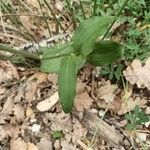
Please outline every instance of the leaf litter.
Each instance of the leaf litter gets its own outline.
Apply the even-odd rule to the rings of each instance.
[[[85,138],[88,138],[88,134],[92,128],[93,135],[95,133],[97,123],[95,118],[93,121],[93,118],[96,115],[90,113],[88,116],[92,115],[92,118],[84,116],[85,112],[95,109],[97,110],[95,112],[101,111],[98,109],[104,109],[108,108],[112,113],[117,113],[118,115],[122,115],[128,112],[133,110],[136,105],[139,105],[139,107],[145,107],[148,100],[149,99],[137,97],[133,97],[133,91],[132,89],[125,92],[120,89],[115,84],[111,84],[110,80],[104,80],[96,81],[98,77],[95,77],[94,86],[95,89],[93,93],[91,91],[93,87],[91,87],[90,74],[87,70],[80,73],[78,80],[77,93],[73,115],[63,113],[58,100],[58,96],[57,77],[53,74],[49,74],[49,75],[35,71],[31,73],[26,73],[25,74],[26,70],[22,71],[13,66],[16,72],[17,78],[6,68],[4,69],[11,75],[9,79],[5,76],[8,83],[14,82],[14,84],[8,88],[9,96],[6,96],[7,88],[6,84],[2,86],[6,89],[1,95],[6,95],[5,96],[0,103],[2,108],[0,111],[0,141],[3,147],[7,146],[6,147],[13,150],[21,149],[21,147],[28,149],[40,149],[42,150],[47,149],[51,150],[53,146],[62,149],[66,150],[79,149],[84,149],[89,147],[86,145]],[[101,139],[106,140],[108,145],[116,147],[115,140],[120,139],[124,143],[118,136],[124,136],[115,129],[113,129],[107,123],[107,126],[104,118],[104,121],[100,123],[101,125],[100,130],[97,134],[101,137]],[[64,137],[54,140],[51,136],[54,131],[60,131],[64,133]],[[10,138],[11,140],[5,146],[4,140]],[[113,131],[111,136],[109,135],[109,139],[107,134],[109,130]],[[92,121],[95,125],[90,128]],[[116,135],[116,137],[110,139],[110,137]],[[90,93],[95,95],[91,97]],[[89,74],[85,75],[86,71]],[[90,122],[85,124],[84,123],[88,121]],[[92,68],[91,70],[90,70],[92,75]],[[98,117],[96,118],[100,121]],[[143,136],[143,134],[138,134]],[[146,135],[146,140],[148,137]],[[104,148],[106,145],[104,143]],[[102,130],[101,128],[105,128]]]
[[[101,132],[97,131],[98,138],[96,137],[95,149],[111,149],[111,146],[117,147],[122,143],[123,147],[119,147],[119,149],[130,149],[135,147],[135,145],[139,144],[139,138],[141,138],[143,142],[150,144],[148,138],[150,138],[148,128],[150,127],[149,123],[146,128],[144,127],[140,127],[141,131],[137,134],[137,139],[129,134],[123,134],[117,126],[111,123],[111,118],[117,118],[116,125],[119,121],[122,130],[126,132],[125,126],[126,121],[122,116],[128,112],[132,111],[136,105],[145,109],[149,105],[150,99],[147,97],[135,96],[132,88],[127,91],[123,90],[115,84],[112,84],[109,80],[99,79],[99,76],[92,75],[94,68],[90,65],[85,66],[83,70],[80,71],[79,75],[76,100],[73,113],[69,115],[63,113],[58,101],[57,74],[44,74],[37,71],[33,71],[25,69],[22,70],[8,61],[0,61],[0,148],[15,150],[25,150],[23,149],[32,150],[50,150],[54,148],[67,150],[90,149],[90,144],[86,141],[91,140],[91,134],[95,134],[98,125],[102,125],[100,127]],[[29,10],[33,15],[26,17],[26,11],[22,11],[23,17],[21,17],[23,23],[32,34],[37,42],[43,38],[49,37],[49,33],[46,24],[42,22],[40,17],[41,12],[40,8],[36,0],[31,1],[27,0],[27,5],[31,5]],[[123,73],[127,81],[129,81],[131,85],[136,84],[138,88],[146,88],[150,91],[149,82],[149,59],[143,64],[138,60],[134,60],[132,63]],[[17,46],[25,42],[29,39],[21,36],[20,32],[9,27],[14,26],[8,20],[6,23],[9,28],[8,32],[9,35],[14,35],[11,42],[12,45]],[[63,138],[54,140],[51,135],[53,131],[62,131],[65,135]],[[54,7],[56,8],[58,12],[64,12],[64,6],[62,2],[58,1],[51,1],[55,3]],[[56,26],[54,21],[49,21],[48,22],[51,26],[52,34],[56,33]],[[106,112],[104,110],[108,110],[103,120],[98,117],[100,111]],[[132,138],[131,142],[127,146],[123,140],[122,142],[122,136],[125,140]],[[68,25],[68,21],[66,21],[65,17],[61,16],[65,20],[62,20],[63,27],[64,26]],[[1,41],[8,42],[5,37],[1,37]],[[48,8],[44,7],[44,12],[49,12]],[[14,0],[13,3],[16,7],[17,1]],[[69,31],[73,31],[72,27],[68,27]],[[64,14],[68,17],[67,20],[71,20],[67,14]],[[37,20],[33,19],[34,14]],[[94,112],[89,114],[89,111]]]

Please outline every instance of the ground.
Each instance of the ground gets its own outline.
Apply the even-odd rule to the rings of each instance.
[[[63,112],[59,102],[57,79],[59,75],[52,73],[44,73],[39,71],[34,65],[29,63],[25,64],[17,60],[0,60],[0,149],[5,150],[60,150],[85,150],[89,149],[98,150],[116,149],[120,150],[140,149],[145,150],[150,148],[150,123],[147,118],[150,114],[150,80],[148,75],[150,71],[149,66],[150,60],[147,58],[145,63],[137,59],[131,61],[131,63],[127,63],[122,72],[123,76],[122,81],[111,80],[107,77],[100,74],[102,67],[94,67],[88,64],[81,69],[78,74],[77,94],[75,100],[75,104],[71,113],[67,114]],[[74,25],[71,16],[65,8],[62,1],[52,1],[50,5],[54,10],[57,17],[61,19],[62,28],[59,28],[54,17],[46,5],[40,7],[39,3],[35,0],[17,1],[13,0],[11,5],[4,3],[13,10],[1,10],[1,20],[0,29],[1,35],[0,40],[2,44],[7,44],[12,47],[16,47],[35,40],[37,42],[54,35],[60,33],[64,30],[70,33],[74,32]],[[112,28],[113,38],[124,42],[125,38],[120,35],[120,30],[126,30],[126,24],[116,24]],[[21,21],[16,25],[14,25],[16,20],[18,15]],[[45,14],[46,18],[50,18],[46,22],[43,13]],[[86,9],[86,14],[90,13]]]

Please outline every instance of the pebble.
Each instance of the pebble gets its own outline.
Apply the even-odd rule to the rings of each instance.
[[[137,133],[136,143],[137,142],[138,143],[146,141],[147,137],[147,134],[145,133]]]
[[[150,113],[150,107],[147,107],[145,111],[145,113],[149,115]]]
[[[105,111],[101,110],[99,112],[99,116],[102,117],[105,115]]]
[[[42,125],[34,124],[32,126],[32,130],[31,128],[32,132],[37,133],[39,133],[41,126]]]

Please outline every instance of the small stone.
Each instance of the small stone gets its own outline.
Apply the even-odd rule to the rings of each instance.
[[[37,119],[30,119],[30,122],[33,123],[37,122]]]
[[[138,133],[137,135],[136,142],[138,143],[146,141],[147,137],[147,134],[145,133]]]
[[[32,130],[31,128],[32,132],[39,133],[41,126],[42,125],[34,124],[32,126]]]
[[[105,111],[101,110],[99,112],[99,116],[102,117],[105,115]]]
[[[150,113],[150,107],[147,107],[145,111],[145,113],[149,115]]]
[[[145,123],[145,127],[147,127],[147,129],[150,125],[150,121],[149,121]]]
[[[129,146],[130,146],[130,145],[129,141],[125,139],[124,141],[124,145]]]

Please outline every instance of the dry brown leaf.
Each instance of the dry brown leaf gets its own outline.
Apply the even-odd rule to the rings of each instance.
[[[35,95],[39,84],[44,83],[42,82],[47,82],[48,81],[47,74],[43,73],[36,73],[30,77],[27,82],[26,91],[25,96],[29,103],[30,103],[35,99]]]
[[[15,125],[10,125],[10,124],[5,127],[6,134],[10,136],[10,137],[14,139],[18,138],[19,133],[20,135],[20,130],[19,126]]]
[[[59,113],[58,114],[56,113],[48,113],[46,114],[46,118],[51,121],[52,125],[51,123],[51,130],[54,131],[60,130],[64,131],[64,129],[70,131],[72,131],[72,127],[71,116],[68,114],[66,114],[63,112]]]
[[[140,107],[144,106],[147,102],[147,100],[143,99],[142,99],[139,97],[138,97],[134,99],[132,97],[130,98],[126,101],[122,102],[122,107],[121,105],[119,112],[118,110],[118,115],[122,115],[128,112],[133,110],[134,109],[136,105]]]
[[[93,102],[93,100],[86,91],[85,92],[78,94],[77,95],[75,99],[75,108],[79,111],[84,111],[84,109],[89,109]]]
[[[56,87],[58,80],[58,74],[53,73],[49,73],[51,74],[48,74],[48,79],[50,82],[54,82],[53,83]]]
[[[14,100],[11,96],[9,97],[8,97],[6,102],[5,103],[1,112],[1,114],[11,114],[13,110],[14,104]]]
[[[29,118],[34,119],[35,118],[35,114],[31,107],[29,105],[26,110],[26,116]]]
[[[50,139],[48,139],[45,137],[43,137],[40,141],[39,146],[39,150],[52,150],[52,141],[51,143]]]
[[[12,139],[10,143],[10,150],[27,150],[27,144],[20,138],[16,139]]]
[[[19,104],[14,105],[14,109],[13,107],[14,114],[18,122],[20,122],[24,120],[25,116],[24,108]]]
[[[17,70],[12,64],[11,62],[7,61],[8,62],[4,61],[0,61],[0,83],[3,82],[13,81],[15,79],[19,79],[19,76]]]
[[[20,16],[20,19],[21,21],[28,31],[32,33],[32,30],[30,29],[36,28],[32,23],[32,21],[30,17],[28,16]]]
[[[33,5],[35,7],[40,9],[40,8],[39,4],[37,0],[26,0],[26,2],[29,6]]]
[[[79,150],[81,149],[77,148],[77,146],[72,144],[73,143],[70,143],[64,140],[65,141],[61,142],[62,150]]]
[[[141,65],[143,64],[138,60],[134,60],[131,65],[132,66],[128,66],[126,70],[123,71],[124,77],[125,75],[126,80],[130,82],[130,84],[137,84],[138,88],[145,88],[145,87],[150,90],[150,58],[148,58],[145,63],[145,65]]]
[[[27,150],[38,150],[38,147],[32,143],[28,142],[27,145]]]
[[[77,140],[82,139],[84,136],[85,138],[86,133],[87,135],[87,130],[88,129],[84,128],[83,127],[79,121],[79,119],[78,121],[75,117],[73,121],[74,122],[73,127],[73,135],[72,139],[73,143],[77,142]]]
[[[86,86],[87,87],[85,83],[84,83],[79,79],[78,78],[77,90],[77,94],[75,100],[75,108],[79,111],[84,111],[84,109],[86,109],[90,108],[90,107],[92,104],[93,100],[89,95],[86,90]]]
[[[0,126],[0,142],[4,140],[7,136],[7,134],[3,127],[4,126]]]
[[[54,5],[57,10],[62,13],[64,10],[64,6],[62,2],[57,0],[56,0]]]
[[[1,86],[0,87],[0,95],[4,94],[4,93],[6,90],[6,88]]]
[[[116,95],[115,94],[115,90],[117,89],[117,85],[112,85],[110,81],[108,80],[109,81],[105,81],[104,84],[103,82],[101,86],[100,84],[100,86],[97,90],[96,92],[98,99],[102,99],[103,100],[107,103],[112,102],[114,99]]]

